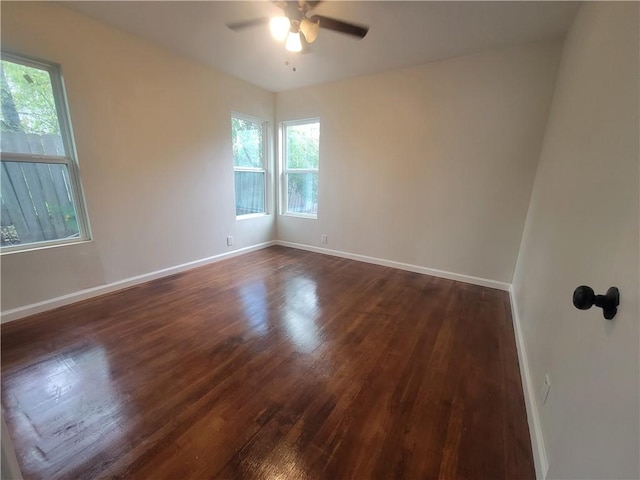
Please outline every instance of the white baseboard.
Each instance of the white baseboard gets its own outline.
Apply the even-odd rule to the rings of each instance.
[[[545,444],[542,431],[540,417],[537,406],[534,383],[529,366],[527,354],[514,291],[512,286],[509,291],[514,329],[524,396],[535,467],[537,479],[542,480],[546,479],[549,467]]]
[[[116,291],[150,281],[223,260],[275,245],[275,240],[239,249],[213,256],[133,277],[115,282],[90,288],[48,300],[25,306],[1,312],[0,317],[0,323],[6,323],[59,307]]]
[[[409,264],[351,253],[284,241],[278,240],[274,243],[278,245],[320,253],[378,265],[390,267],[403,270],[462,282],[507,291],[510,289],[510,284],[493,280],[445,271]]]
[[[283,241],[271,241],[187,263],[137,276],[111,283],[90,288],[44,301],[0,312],[0,323],[6,323],[49,310],[133,286],[201,266],[274,245],[278,245],[310,251],[399,269],[483,286],[508,291],[510,286],[509,284],[492,280],[460,274],[377,258]]]

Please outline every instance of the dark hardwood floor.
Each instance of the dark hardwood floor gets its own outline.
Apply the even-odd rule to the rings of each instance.
[[[2,326],[2,404],[25,479],[92,478],[184,479],[189,478],[323,479],[533,479],[534,469],[507,292],[281,247],[272,247]]]

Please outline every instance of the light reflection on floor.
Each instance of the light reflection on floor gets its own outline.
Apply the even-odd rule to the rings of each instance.
[[[278,318],[270,318],[268,304],[270,300],[265,282],[261,280],[240,287],[239,293],[247,323],[251,328],[252,334],[260,336],[265,335],[269,330],[270,322],[276,322],[284,327],[296,349],[302,353],[312,353],[320,344],[320,333],[316,322],[321,312],[317,295],[317,285],[312,279],[295,274],[282,279],[284,287],[284,304],[278,310]]]
[[[317,287],[315,282],[311,279],[299,276],[294,276],[286,279],[284,283],[285,287],[285,308],[283,314],[284,324],[298,350],[305,353],[310,353],[318,347],[320,343],[319,331],[316,322],[317,319],[321,313],[317,296]]]
[[[33,365],[29,381],[6,382],[3,394],[3,405],[11,407],[12,423],[21,431],[27,433],[23,438],[29,438],[27,449],[21,448],[22,452],[29,451],[23,462],[46,462],[65,456],[55,452],[61,448],[69,449],[69,445],[78,446],[76,454],[80,457],[87,454],[80,446],[86,443],[100,442],[101,450],[106,451],[116,442],[122,442],[126,435],[127,416],[122,404],[124,398],[114,389],[110,375],[109,357],[101,345],[93,345],[61,354]],[[40,430],[33,423],[32,418],[51,420],[40,423]],[[42,425],[46,425],[47,431],[41,431]],[[60,465],[61,473],[64,472],[65,465]],[[93,459],[87,458],[87,463]]]
[[[250,284],[241,286],[240,289],[240,297],[243,307],[243,311],[253,332],[262,335],[267,333],[269,327],[268,322],[267,295],[267,290],[263,280],[259,280]]]

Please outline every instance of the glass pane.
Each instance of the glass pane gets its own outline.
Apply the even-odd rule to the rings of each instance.
[[[50,76],[48,71],[8,61],[2,59],[0,70],[0,91],[2,106],[0,121],[1,151],[6,152],[32,154],[64,155],[64,148],[61,136]]]
[[[288,196],[287,203],[288,206],[287,211],[292,213],[317,214],[318,196],[318,173],[287,173]]]
[[[234,166],[243,167],[248,167],[263,168],[263,127],[261,123],[244,120],[236,118],[232,118],[232,139]]]
[[[315,122],[301,125],[294,125],[286,126],[286,160],[288,169],[294,169],[298,168],[305,169],[317,169],[319,164],[319,144],[320,126],[319,122]]]
[[[14,162],[2,161],[0,176],[1,183],[0,196],[1,203],[0,228],[2,246],[18,245],[64,239],[79,238],[79,232],[67,164],[57,164]]]
[[[235,178],[236,206],[236,216],[265,212],[265,172],[253,172],[235,171]]]

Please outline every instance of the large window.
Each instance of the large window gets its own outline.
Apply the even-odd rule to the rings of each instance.
[[[282,123],[282,152],[284,197],[285,205],[282,213],[313,218],[317,218],[318,198],[319,146],[320,130],[320,123],[318,119]]]
[[[266,213],[265,205],[266,175],[265,168],[266,146],[266,122],[235,114],[232,117],[232,139],[235,183],[236,217]]]
[[[0,120],[1,156],[0,188],[1,205],[0,226],[2,251],[23,250],[44,245],[74,242],[88,239],[89,235],[84,206],[81,200],[81,188],[65,95],[60,70],[57,65],[32,60],[3,53],[0,70],[0,89],[2,108]]]

